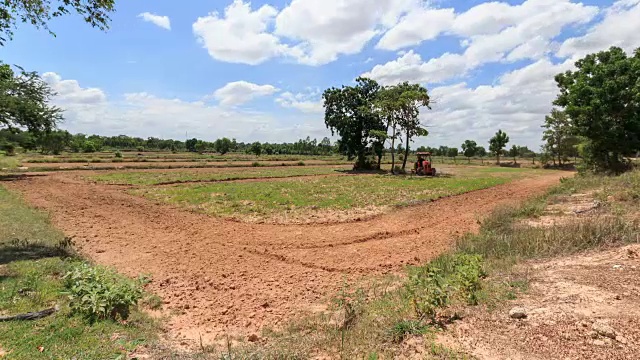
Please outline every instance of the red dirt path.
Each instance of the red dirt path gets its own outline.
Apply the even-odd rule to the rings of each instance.
[[[567,173],[551,172],[543,175],[403,209],[365,221],[327,225],[279,225],[238,223],[214,218],[129,195],[120,188],[83,181],[73,174],[54,173],[43,176],[33,176],[6,184],[10,188],[22,191],[28,201],[36,206],[52,212],[53,223],[74,239],[80,251],[99,263],[114,266],[123,273],[134,276],[140,273],[151,274],[153,279],[150,288],[165,300],[164,308],[177,315],[172,317],[169,324],[172,335],[197,339],[200,333],[207,338],[227,332],[246,334],[267,325],[276,325],[296,314],[322,302],[326,296],[334,293],[345,278],[349,280],[401,270],[404,265],[423,262],[446,250],[455,235],[478,230],[478,218],[499,205],[518,201],[541,193]]]

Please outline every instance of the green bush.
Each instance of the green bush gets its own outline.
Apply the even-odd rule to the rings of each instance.
[[[15,156],[16,154],[15,149],[16,151],[16,147],[15,144],[6,142],[4,143],[0,143],[0,150],[4,151],[7,157],[8,156]]]
[[[98,151],[98,147],[94,142],[90,141],[85,141],[82,146],[82,149],[84,153],[93,153],[97,151]]]
[[[131,307],[136,305],[142,297],[145,280],[141,278],[134,280],[126,278],[107,268],[98,266],[94,267],[82,262],[70,269],[64,276],[64,283],[72,312],[80,314],[92,321],[106,319],[116,320],[117,318],[128,319]]]
[[[115,152],[115,157],[118,158],[122,158],[123,156],[122,154],[119,150]]]
[[[389,330],[389,334],[394,342],[402,342],[407,336],[424,334],[428,328],[418,320],[400,320],[393,325],[393,327]]]
[[[443,255],[423,266],[410,269],[409,280],[406,286],[415,311],[418,316],[428,318],[435,323],[439,309],[446,308],[454,299],[459,299],[471,305],[476,305],[478,301],[478,293],[481,287],[481,279],[486,276],[483,266],[482,257],[478,255],[460,254]]]
[[[299,166],[305,166],[305,163],[302,161],[300,161],[296,164]]]

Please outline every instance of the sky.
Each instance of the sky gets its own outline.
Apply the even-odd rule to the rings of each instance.
[[[321,94],[327,88],[353,84],[358,75],[373,78],[385,86],[405,81],[426,85],[432,99],[432,110],[423,109],[420,116],[430,135],[416,140],[416,146],[458,146],[468,138],[483,146],[499,128],[508,133],[512,143],[539,150],[542,124],[557,93],[554,74],[573,69],[575,61],[587,54],[618,45],[630,53],[640,45],[640,0],[599,1],[541,0],[486,2],[475,0],[253,0],[138,0],[117,1],[109,31],[103,32],[84,23],[80,16],[68,16],[52,20],[49,27],[56,35],[20,23],[13,39],[0,48],[0,61],[38,72],[58,93],[53,102],[65,110],[65,120],[59,127],[77,133],[185,139],[194,137],[210,141],[224,136],[243,141],[289,142],[308,137],[321,139],[332,134],[325,126]]]

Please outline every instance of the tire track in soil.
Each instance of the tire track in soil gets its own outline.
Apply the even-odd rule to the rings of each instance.
[[[148,287],[164,299],[164,311],[174,314],[168,324],[171,335],[197,341],[201,333],[204,340],[228,333],[249,334],[267,325],[275,326],[323,301],[336,292],[343,280],[353,281],[368,276],[400,271],[404,265],[421,263],[447,250],[455,236],[478,229],[478,217],[486,214],[499,205],[515,202],[542,193],[568,173],[551,172],[535,178],[530,178],[402,209],[366,221],[320,225],[281,225],[242,223],[215,218],[127,194],[122,188],[87,182],[65,173],[53,173],[46,176],[28,177],[5,183],[7,187],[21,191],[31,204],[51,212],[52,222],[68,235],[73,236],[79,251],[99,263],[112,266],[131,276],[143,273],[152,275],[153,281]]]

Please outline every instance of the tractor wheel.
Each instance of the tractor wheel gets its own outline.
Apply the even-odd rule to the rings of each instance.
[[[432,176],[434,176],[435,178],[436,174],[436,168],[432,168]]]

